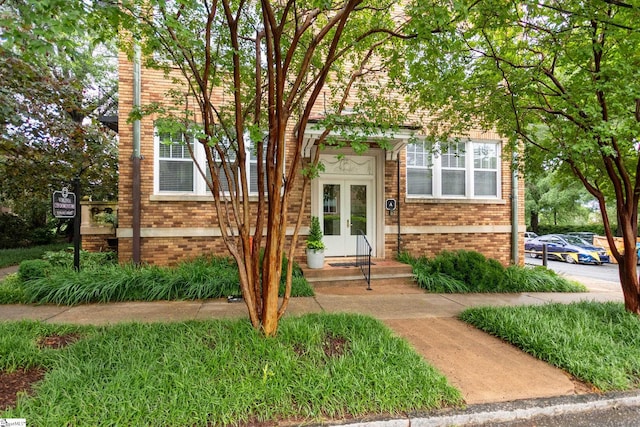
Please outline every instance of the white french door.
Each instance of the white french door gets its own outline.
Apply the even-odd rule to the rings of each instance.
[[[344,180],[332,178],[320,179],[319,203],[320,209],[320,222],[323,229],[325,246],[325,255],[330,256],[356,256],[357,237],[361,230],[370,242],[374,242],[373,235],[374,230],[373,203],[374,199],[372,179],[348,179]]]

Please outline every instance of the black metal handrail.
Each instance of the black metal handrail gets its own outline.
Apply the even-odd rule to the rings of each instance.
[[[356,258],[356,266],[360,267],[361,270],[367,283],[367,290],[371,290],[370,282],[371,280],[371,260],[372,248],[365,235],[363,231],[359,229],[359,233],[357,237]]]

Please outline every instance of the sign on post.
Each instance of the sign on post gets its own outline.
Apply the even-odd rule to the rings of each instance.
[[[74,218],[76,215],[76,196],[74,192],[69,192],[67,188],[63,187],[62,191],[54,191],[53,194],[52,206],[53,212],[54,217],[59,218]]]

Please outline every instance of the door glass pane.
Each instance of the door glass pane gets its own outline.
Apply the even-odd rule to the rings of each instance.
[[[323,231],[325,236],[340,235],[340,226],[341,222],[340,209],[340,184],[323,184]]]
[[[366,185],[350,185],[350,199],[351,221],[351,235],[358,235],[361,230],[366,236],[367,224],[367,204]]]

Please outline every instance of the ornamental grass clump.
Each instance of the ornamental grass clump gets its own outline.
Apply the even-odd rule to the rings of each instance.
[[[431,292],[439,293],[510,292],[582,292],[587,291],[583,285],[569,281],[559,276],[554,272],[543,267],[530,268],[512,265],[506,268],[496,260],[487,258],[483,255],[474,251],[459,250],[457,251],[443,251],[431,260],[424,256],[417,258],[405,253],[400,255],[400,261],[407,263],[412,266],[414,278],[419,286]]]
[[[11,282],[11,287],[3,290],[1,299],[10,302],[47,303],[70,305],[99,302],[213,299],[240,294],[238,271],[233,259],[221,257],[200,257],[193,260],[183,262],[174,267],[146,266],[138,267],[128,264],[120,265],[106,257],[94,254],[88,255],[86,263],[82,264],[79,272],[74,271],[67,254],[49,254],[46,260],[24,261],[20,269],[25,271],[23,276],[19,276],[19,283]],[[294,264],[294,273],[291,296],[313,296],[313,290],[304,278],[299,267]],[[281,283],[281,294],[284,294],[284,283]]]

